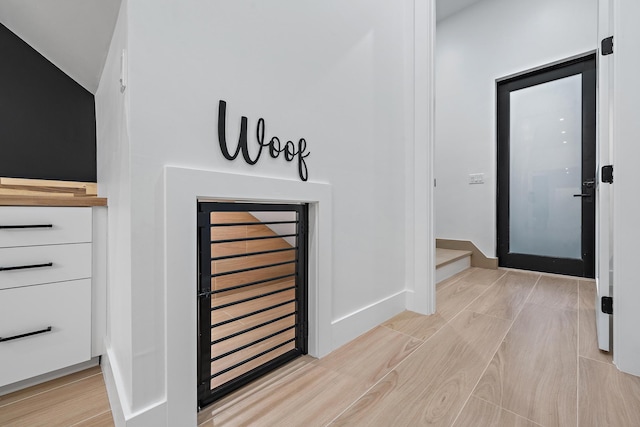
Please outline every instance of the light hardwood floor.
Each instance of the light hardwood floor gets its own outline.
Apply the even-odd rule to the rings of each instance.
[[[303,357],[204,409],[198,415],[200,426],[434,426],[555,426],[640,427],[640,378],[621,373],[613,366],[611,355],[597,350],[594,313],[595,287],[594,281],[525,272],[471,268],[437,285],[438,313],[430,317],[405,311],[320,360]]]
[[[100,368],[98,365],[92,368],[9,394],[0,397],[0,426],[7,427],[71,427],[109,427],[114,425],[105,386]]]
[[[472,268],[437,285],[438,313],[432,316],[403,312],[320,360],[306,356],[298,359],[226,397],[201,411],[198,416],[199,426],[431,426],[555,426],[640,427],[640,378],[621,373],[614,366],[610,355],[597,350],[594,312],[595,286],[593,281],[523,272]],[[69,401],[51,385],[0,397],[0,426],[25,426],[112,425],[102,378],[95,373],[73,378],[71,383],[82,387],[81,392],[68,392]],[[87,419],[89,408],[97,408],[94,417]],[[100,392],[91,383],[91,377],[99,386]]]

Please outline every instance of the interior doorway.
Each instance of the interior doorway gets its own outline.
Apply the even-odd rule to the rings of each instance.
[[[595,274],[595,188],[597,184],[596,161],[596,72],[595,53],[498,81],[497,89],[497,249],[500,266],[593,278]]]
[[[307,244],[308,208],[306,204],[284,204],[200,202],[198,206],[198,245],[199,249],[198,318],[199,329],[198,348],[198,406],[201,408],[308,351]]]

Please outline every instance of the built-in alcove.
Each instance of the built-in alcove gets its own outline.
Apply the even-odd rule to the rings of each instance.
[[[307,236],[308,209],[306,204],[199,202],[198,207],[198,404],[200,408],[297,357],[307,353]]]
[[[164,184],[164,249],[166,273],[165,291],[166,305],[166,412],[168,425],[195,425],[198,405],[197,387],[199,376],[197,363],[198,335],[198,301],[194,284],[198,282],[198,253],[197,222],[199,201],[223,201],[236,200],[252,203],[308,205],[307,247],[308,271],[308,355],[321,358],[332,350],[333,340],[331,314],[332,282],[332,239],[333,229],[332,186],[325,183],[308,182],[166,166]]]

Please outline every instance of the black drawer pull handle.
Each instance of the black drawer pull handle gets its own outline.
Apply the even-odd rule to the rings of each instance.
[[[13,336],[9,337],[0,337],[0,342],[4,342],[22,338],[35,335],[44,333],[52,331],[52,327],[48,325],[48,327],[44,329],[26,333]]]
[[[18,270],[36,268],[45,267],[49,267],[53,266],[53,262],[49,262],[49,263],[40,264],[28,265],[20,266],[4,267],[0,267],[0,271],[5,271]]]
[[[36,224],[34,225],[0,225],[0,229],[22,229],[41,228],[53,228],[53,224]]]

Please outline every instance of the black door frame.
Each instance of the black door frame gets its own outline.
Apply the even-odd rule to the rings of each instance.
[[[500,266],[544,272],[556,273],[591,278],[595,277],[595,188],[597,184],[596,155],[596,54],[592,53],[587,55],[513,77],[497,82],[497,253]],[[509,222],[510,132],[510,95],[512,91],[579,74],[582,74],[582,193],[592,193],[591,197],[582,197],[582,259],[557,258],[509,252]],[[594,182],[590,187],[588,181]]]

